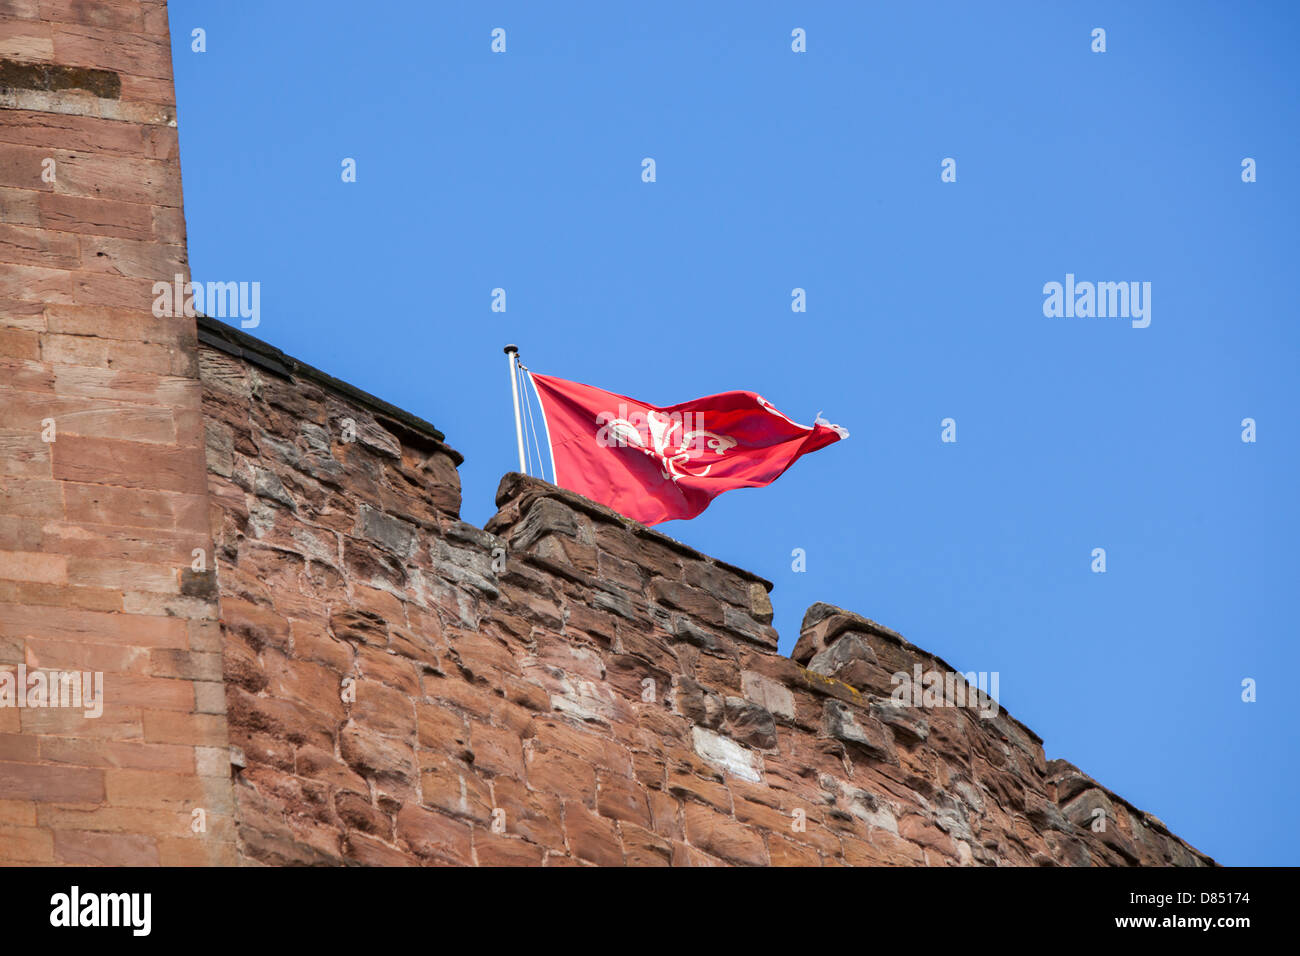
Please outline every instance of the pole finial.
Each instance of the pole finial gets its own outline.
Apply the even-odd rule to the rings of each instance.
[[[512,344],[507,344],[503,350],[506,354],[514,353],[518,354],[518,349],[516,345]]]

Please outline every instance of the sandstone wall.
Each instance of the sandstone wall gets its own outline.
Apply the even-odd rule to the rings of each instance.
[[[899,707],[890,701],[892,673],[953,669],[877,623],[823,604],[810,608],[793,660],[777,653],[768,583],[538,480],[508,474],[498,493],[499,512],[482,531],[459,520],[458,458],[435,429],[357,393],[343,395],[327,378],[240,334],[208,323],[201,360],[232,742],[240,749],[235,787],[241,853],[263,863],[716,865],[1207,864],[1212,862],[1065,761],[1046,761],[1038,736],[1004,713],[987,720],[971,707]]]
[[[102,672],[106,701],[102,716],[87,718],[84,709],[0,707],[0,863],[233,863],[228,746],[210,539],[194,320],[153,317],[152,282],[188,274],[166,7],[161,0],[0,0],[0,668]],[[195,548],[207,553],[206,573],[191,571]],[[195,808],[206,813],[205,829],[195,833]]]

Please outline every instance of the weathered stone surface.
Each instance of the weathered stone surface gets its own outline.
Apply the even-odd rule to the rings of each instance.
[[[734,740],[697,726],[692,731],[694,749],[699,756],[714,766],[741,779],[756,782],[760,780],[762,775],[762,758],[743,747]]]
[[[739,865],[762,866],[769,862],[766,848],[759,832],[704,806],[693,804],[685,807],[685,822],[686,834],[691,845],[722,860]]]
[[[727,729],[731,736],[738,741],[759,749],[771,749],[776,747],[777,741],[776,725],[772,714],[764,708],[743,698],[729,697],[725,700]]]
[[[791,656],[797,663],[807,665],[815,655],[827,649],[841,633],[850,630],[861,633],[892,637],[905,644],[905,640],[895,632],[859,615],[818,601],[805,612],[799,639]]]
[[[872,667],[879,663],[869,644],[861,637],[852,633],[842,635],[829,646],[812,657],[808,664],[808,669],[817,673],[836,678],[860,689],[868,685]]]
[[[702,686],[690,678],[683,677],[678,679],[675,693],[677,712],[693,723],[706,727],[715,728],[721,725],[725,711],[725,704],[722,696]]]
[[[417,529],[411,523],[384,513],[363,503],[358,512],[359,524],[358,533],[371,542],[403,559],[409,558],[416,545],[417,539]]]
[[[744,696],[778,717],[792,721],[795,717],[794,697],[790,688],[761,674],[746,670],[741,675]]]
[[[850,706],[839,700],[827,700],[824,705],[825,728],[829,735],[859,748],[867,757],[888,762],[893,755],[892,743],[885,728],[875,718],[856,712]]]
[[[923,742],[929,737],[929,722],[918,712],[918,708],[905,707],[888,698],[873,699],[870,705],[870,713],[894,731],[896,738],[908,741]]]

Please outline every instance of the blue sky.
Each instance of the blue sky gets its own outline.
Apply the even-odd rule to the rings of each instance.
[[[260,338],[435,423],[462,454],[463,517],[481,526],[501,475],[517,466],[503,344],[516,341],[531,368],[664,406],[729,389],[754,389],[802,423],[822,410],[853,437],[800,461],[770,488],[725,493],[699,518],[660,530],[771,579],[782,651],[791,650],[806,606],[823,599],[879,620],[963,670],[999,671],[1002,705],[1043,737],[1048,758],[1063,756],[1225,864],[1300,864],[1300,838],[1288,822],[1298,784],[1294,695],[1298,518],[1296,261],[1300,8],[1288,3],[896,4],[572,4],[387,2],[378,12],[344,2],[242,4],[170,2],[190,255],[195,279],[261,282]],[[1151,282],[1151,322],[1043,316],[1045,282]],[[941,160],[955,158],[957,182],[940,182]],[[495,287],[507,290],[507,313],[489,310]],[[956,420],[957,442],[941,443],[941,420]],[[807,313],[791,312],[793,288],[806,289]],[[657,182],[641,182],[642,158],[655,158]],[[489,50],[494,27],[506,29],[506,53]],[[807,53],[791,52],[793,28],[807,31]],[[1258,182],[1242,182],[1242,158],[1256,160]],[[357,182],[340,181],[345,157],[357,160]],[[1106,29],[1106,53],[1091,52],[1093,28]],[[1241,441],[1244,417],[1257,420],[1257,442]],[[1242,679],[1256,680],[1258,701],[1242,702]],[[207,52],[191,51],[193,28],[206,30]],[[806,550],[807,571],[792,571],[792,549]],[[1097,547],[1106,549],[1106,573],[1090,570]]]

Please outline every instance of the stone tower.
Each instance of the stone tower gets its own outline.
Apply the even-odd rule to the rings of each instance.
[[[211,556],[195,320],[153,317],[151,287],[156,280],[188,272],[167,8],[163,0],[0,0],[0,667],[103,673],[105,686],[103,714],[93,719],[75,707],[0,708],[0,860],[33,863],[186,864],[234,862],[232,805],[219,624]],[[205,832],[195,833],[194,809],[203,809]]]

